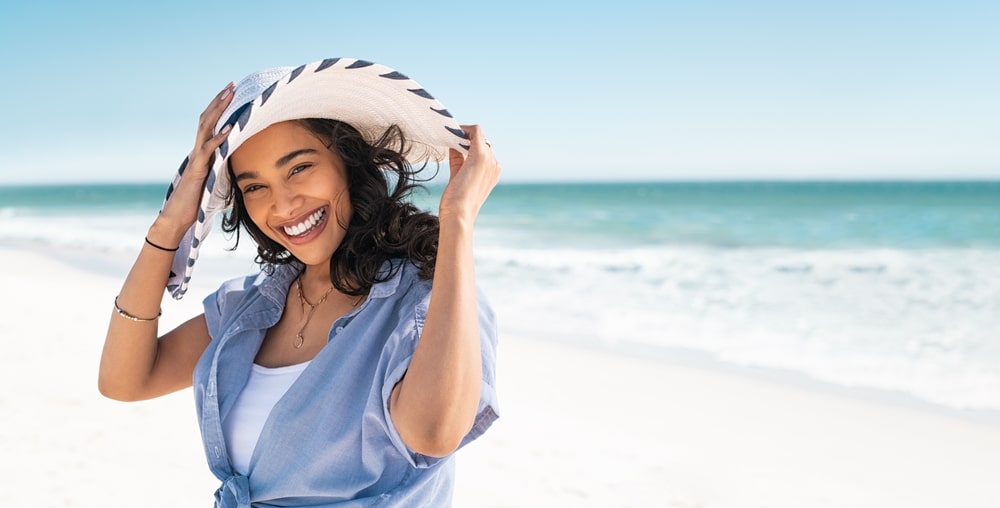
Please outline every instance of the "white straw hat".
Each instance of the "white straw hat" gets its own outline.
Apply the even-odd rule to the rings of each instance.
[[[250,137],[277,122],[306,118],[324,118],[340,120],[351,125],[370,141],[379,138],[391,124],[399,126],[410,146],[405,158],[412,163],[439,162],[447,159],[449,147],[466,153],[469,147],[467,136],[445,108],[418,84],[404,75],[385,66],[362,60],[345,58],[332,58],[295,67],[273,68],[253,73],[236,84],[232,101],[213,131],[218,132],[226,125],[232,125],[232,131],[216,152],[212,168],[207,178],[196,223],[186,233],[174,258],[167,287],[175,299],[181,299],[186,292],[201,244],[210,231],[214,216],[226,207],[226,196],[230,187],[227,166],[228,156]],[[188,163],[185,159],[167,192],[168,199]]]

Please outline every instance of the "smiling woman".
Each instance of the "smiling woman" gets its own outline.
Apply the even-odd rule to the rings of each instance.
[[[496,328],[493,312],[476,287],[472,250],[472,226],[501,169],[478,126],[458,126],[445,109],[414,81],[391,69],[360,60],[330,59],[298,67],[263,71],[222,89],[202,115],[194,148],[181,168],[114,305],[101,363],[99,387],[106,396],[122,400],[149,399],[193,385],[205,450],[211,470],[223,483],[215,495],[216,507],[283,506],[443,506],[450,503],[454,473],[453,452],[485,432],[498,416],[494,384]],[[262,273],[229,281],[204,301],[204,312],[158,338],[156,324],[164,288],[183,296],[213,213],[230,205],[233,209],[222,225],[230,233],[245,229],[257,244]],[[407,203],[420,167],[448,155],[451,178],[441,197],[438,217]]]
[[[227,230],[239,232],[238,225],[246,226],[260,247],[261,259],[279,263],[297,259],[309,265],[316,265],[331,258],[344,238],[352,213],[345,166],[340,157],[314,134],[297,122],[288,121],[271,125],[247,141],[231,156],[229,169],[232,185],[230,191],[236,206],[227,223]],[[326,228],[331,212],[335,227]]]

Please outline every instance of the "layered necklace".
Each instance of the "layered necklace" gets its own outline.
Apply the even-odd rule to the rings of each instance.
[[[297,293],[302,306],[302,312],[306,314],[305,320],[295,337],[293,344],[294,349],[300,349],[304,343],[304,332],[317,307],[324,303],[335,287],[331,286],[321,298],[318,302],[314,304],[309,302],[305,297],[302,289],[301,274],[296,280]],[[307,313],[305,309],[307,305],[309,309]]]

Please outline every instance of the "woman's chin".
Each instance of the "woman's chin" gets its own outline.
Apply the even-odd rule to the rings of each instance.
[[[297,260],[307,266],[313,266],[320,265],[329,266],[330,261],[339,243],[333,245],[321,239],[317,239],[305,245],[283,245]]]
[[[306,266],[318,266],[320,265],[329,266],[330,261],[332,256],[297,256],[296,254],[296,258]]]

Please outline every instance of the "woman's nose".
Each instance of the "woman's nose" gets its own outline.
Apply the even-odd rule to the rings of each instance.
[[[281,217],[292,218],[299,211],[298,206],[301,200],[298,191],[291,186],[281,184],[274,187],[273,198],[273,206],[274,214]]]

